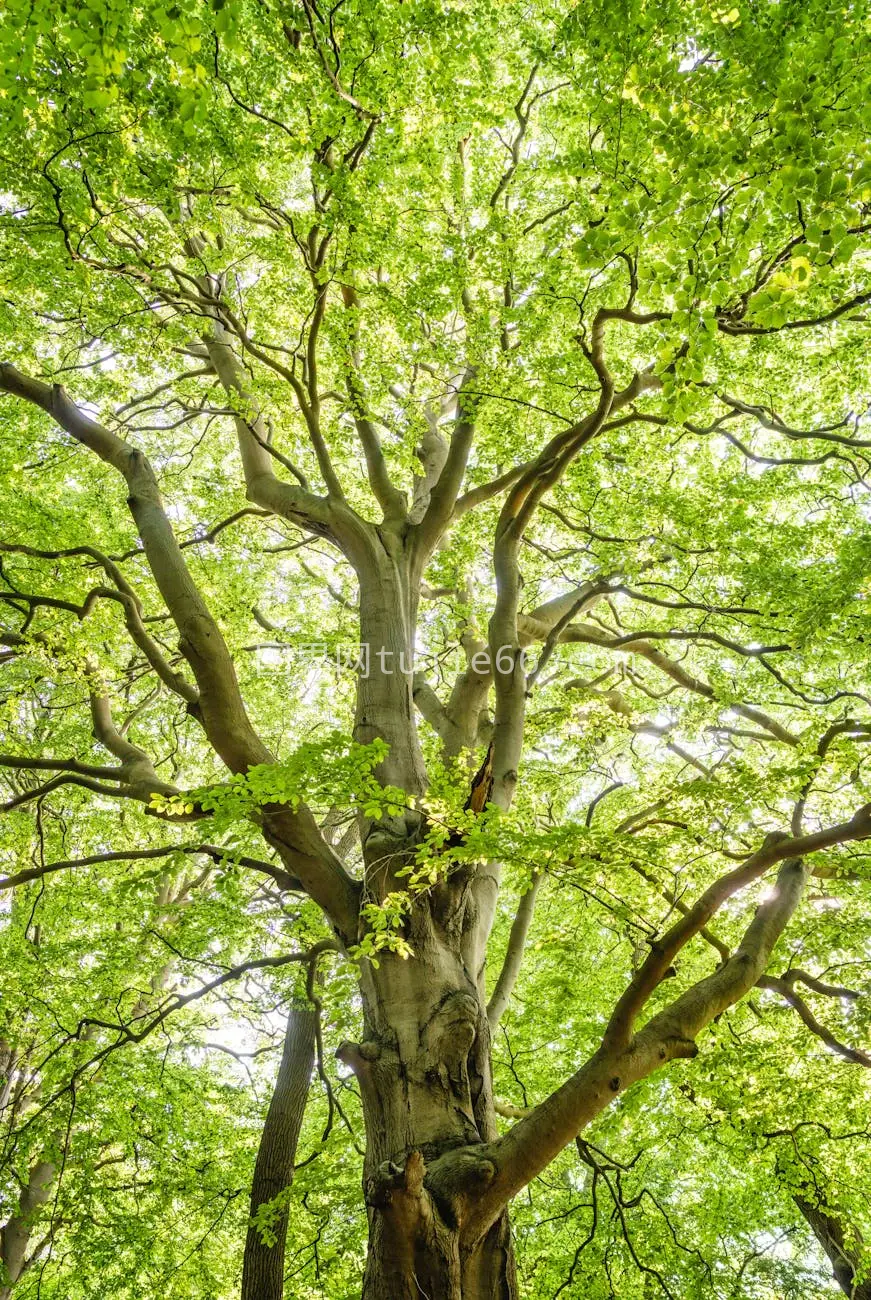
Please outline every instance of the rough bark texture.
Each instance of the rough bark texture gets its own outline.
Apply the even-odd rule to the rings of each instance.
[[[291,1185],[294,1173],[296,1150],[303,1119],[315,1054],[315,1011],[294,1009],[289,1014],[282,1055],[275,1086],[262,1133],[253,1177],[250,1205],[252,1220],[260,1206],[273,1200]],[[241,1300],[282,1300],[284,1292],[284,1262],[288,1216],[286,1208],[269,1227],[275,1242],[267,1244],[253,1222],[248,1228],[244,1256]]]
[[[477,1159],[474,1149],[496,1138],[490,1070],[490,1046],[482,957],[488,924],[480,913],[470,872],[456,871],[415,902],[405,933],[415,955],[410,961],[385,953],[377,967],[365,963],[361,980],[365,1035],[359,1044],[345,1044],[340,1053],[360,1082],[367,1136],[364,1183],[369,1221],[369,1255],[363,1287],[364,1300],[402,1300],[425,1296],[456,1300],[514,1296],[516,1292],[508,1215],[501,1212],[483,1234],[469,1236],[463,1229],[476,1188],[490,1175],[489,1161]],[[361,574],[361,641],[369,647],[369,672],[358,684],[356,737],[365,742],[378,735],[391,746],[380,776],[413,796],[427,787],[414,716],[412,660],[417,597],[411,562],[399,533],[381,528],[373,555]],[[377,900],[406,882],[400,872],[412,855],[421,829],[418,815],[412,812],[361,829],[368,889]],[[463,1155],[447,1177],[437,1162],[450,1151]]]
[[[479,979],[462,961],[463,931],[473,921],[468,884],[457,881],[440,891],[432,903],[415,908],[408,932],[417,957],[409,962],[389,956],[363,977],[366,1035],[360,1044],[345,1044],[341,1054],[359,1078],[368,1135],[364,1182],[370,1229],[369,1256],[363,1290],[365,1300],[393,1300],[424,1296],[456,1300],[516,1296],[508,1216],[501,1214],[482,1236],[465,1232],[476,1190],[491,1176],[492,1165],[476,1151],[496,1137],[489,1058],[489,1029]],[[446,1169],[439,1159],[452,1152],[458,1157]]]

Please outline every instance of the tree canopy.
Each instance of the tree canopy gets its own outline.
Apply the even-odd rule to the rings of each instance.
[[[869,1174],[871,726],[871,374],[867,360],[871,270],[871,21],[867,6],[818,0],[557,5],[506,0],[141,0],[5,0],[0,69],[0,1299],[232,1300],[333,1297],[736,1300],[871,1294]]]

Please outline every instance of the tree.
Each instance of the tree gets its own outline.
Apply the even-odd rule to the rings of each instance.
[[[868,777],[868,378],[864,352],[871,218],[865,18],[852,7],[790,4],[717,10],[687,2],[562,12],[544,5],[214,4],[14,4],[5,27],[3,225],[7,496],[1,543],[9,846],[35,864],[9,872],[4,887],[44,890],[89,869],[91,891],[118,860],[167,860],[156,931],[173,962],[223,960],[222,973],[191,992],[153,976],[147,993],[65,1031],[63,1083],[42,1063],[28,1110],[12,1109],[11,1140],[69,1100],[67,1125],[38,1152],[4,1230],[4,1262],[24,1255],[74,1134],[73,1100],[105,1060],[252,970],[305,969],[316,1005],[336,979],[345,1022],[355,1013],[346,973],[355,972],[360,1028],[337,1051],[357,1085],[365,1130],[366,1300],[518,1295],[508,1206],[567,1150],[577,1150],[595,1199],[605,1186],[629,1243],[619,1171],[583,1134],[619,1100],[626,1116],[660,1070],[682,1078],[710,1026],[749,994],[804,1021],[798,1056],[822,1043],[848,1061],[850,1088],[867,1089],[856,989],[831,985],[830,970],[867,959]],[[548,1024],[562,1072],[531,1102],[496,1099],[503,1015]],[[562,970],[523,964],[544,899]],[[197,896],[178,943],[160,928],[179,891]],[[346,972],[318,990],[317,957],[335,949]],[[646,1287],[670,1284],[630,1246]],[[131,899],[127,891],[116,924],[137,934]],[[519,977],[537,995],[509,1013]],[[23,1031],[11,1024],[5,1049],[18,1063]],[[810,880],[827,906],[805,918]],[[590,966],[582,995],[565,962]],[[566,1020],[558,1031],[542,1004],[551,998]],[[18,934],[33,949],[32,912]]]
[[[315,1053],[315,1013],[311,1010],[293,1008],[290,1013],[274,1091],[267,1114],[255,1165],[251,1201],[251,1222],[247,1232],[242,1287],[242,1297],[282,1297],[284,1282],[284,1253],[286,1237],[287,1193],[293,1182],[297,1145],[302,1125]],[[267,1235],[258,1221],[258,1212],[264,1204],[271,1221],[275,1208],[280,1208],[280,1218],[270,1223]]]

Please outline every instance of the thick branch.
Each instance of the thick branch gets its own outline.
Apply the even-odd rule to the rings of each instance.
[[[793,1199],[831,1263],[834,1277],[844,1294],[851,1300],[871,1300],[871,1278],[866,1273],[862,1281],[857,1277],[862,1265],[860,1251],[847,1246],[842,1220],[826,1204],[818,1189],[811,1185],[806,1185],[800,1193],[794,1193]]]
[[[871,807],[867,806],[859,810],[852,820],[805,836],[791,837],[782,833],[771,833],[759,849],[737,867],[713,882],[686,914],[655,942],[650,953],[619,1000],[609,1022],[604,1041],[610,1047],[625,1047],[630,1039],[635,1020],[683,947],[705,927],[722,905],[736,893],[758,879],[775,863],[871,835]]]
[[[712,975],[692,986],[652,1019],[635,1038],[617,1046],[606,1042],[580,1070],[487,1150],[498,1171],[473,1210],[475,1230],[480,1231],[494,1219],[504,1203],[531,1180],[620,1092],[673,1059],[696,1055],[695,1037],[713,1018],[742,997],[759,979],[775,944],[798,905],[809,873],[800,859],[790,858],[781,868],[773,895],[759,907],[735,954]]]
[[[58,385],[50,385],[24,375],[6,363],[0,366],[0,389],[40,406],[71,436],[122,475],[129,489],[128,504],[138,528],[154,578],[178,629],[181,649],[191,666],[201,694],[197,712],[216,751],[233,771],[245,771],[249,765],[270,760],[270,755],[254,731],[242,701],[230,653],[186,565],[162,503],[154,471],[144,455],[81,411]]]
[[[534,912],[537,894],[544,877],[540,872],[533,877],[530,887],[521,898],[510,932],[508,945],[502,967],[487,1007],[487,1014],[491,1031],[498,1025],[507,1007],[521,967]]]
[[[273,762],[273,757],[254,730],[243,703],[230,652],[189,571],[162,504],[156,477],[146,457],[79,409],[58,385],[51,386],[24,375],[6,363],[0,365],[0,389],[25,399],[47,412],[63,429],[122,475],[129,489],[128,504],[137,525],[154,578],[180,634],[180,648],[190,664],[201,695],[195,711],[213,747],[232,772],[245,772],[252,765]],[[321,834],[310,811],[302,806],[296,813],[284,808],[264,811],[264,824],[269,838],[311,895],[346,936],[356,931],[357,887]],[[86,779],[69,776],[62,780],[80,783]]]
[[[457,407],[451,439],[441,472],[431,490],[428,505],[422,519],[416,527],[414,543],[416,562],[420,573],[452,516],[459,495],[475,433],[475,401],[464,391],[477,373],[475,367],[470,366],[466,371],[457,389]]]
[[[238,442],[249,500],[320,535],[332,538],[334,513],[329,499],[319,498],[302,486],[281,481],[275,473],[269,431],[258,404],[250,391],[245,373],[232,350],[229,333],[216,311],[211,333],[203,340],[211,362],[226,392],[239,401],[240,409],[234,416]],[[303,398],[303,415],[315,437],[314,445],[329,495],[340,502],[344,496],[321,441],[319,427],[300,389],[296,396]]]

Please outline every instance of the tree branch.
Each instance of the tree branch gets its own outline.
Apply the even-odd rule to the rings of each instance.
[[[505,958],[487,1007],[487,1014],[491,1032],[497,1027],[507,1007],[515,984],[521,968],[538,892],[544,877],[543,873],[535,873],[529,888],[521,897],[510,932]]]
[[[284,890],[291,892],[303,892],[301,882],[273,863],[243,855],[217,845],[205,844],[171,845],[148,849],[115,851],[86,856],[81,858],[65,860],[25,869],[12,875],[0,879],[0,892],[4,891],[57,872],[116,862],[158,859],[176,854],[195,855],[203,854],[216,863],[227,861],[270,876]]]
[[[407,516],[407,497],[391,480],[379,435],[368,409],[361,371],[361,362],[358,343],[359,329],[358,321],[360,306],[356,290],[346,283],[341,289],[343,301],[350,318],[350,344],[346,361],[346,382],[356,428],[364,454],[370,487],[383,512],[385,520],[404,520]]]
[[[795,992],[792,979],[761,975],[757,982],[760,987],[776,992],[795,1010],[807,1028],[833,1051],[847,1060],[871,1068],[871,1055],[857,1048],[850,1047],[839,1040],[824,1026],[815,1017],[805,1001]],[[851,997],[857,996],[854,992]]]
[[[695,1036],[717,1015],[744,996],[760,977],[776,942],[797,907],[809,873],[800,859],[791,858],[782,865],[771,897],[760,905],[735,954],[710,976],[695,984],[649,1021],[635,1038],[608,1045],[607,1036],[599,1050],[566,1082],[484,1151],[496,1168],[491,1182],[472,1210],[475,1234],[487,1228],[506,1202],[542,1170],[620,1092],[674,1059],[696,1056]]]
[[[191,707],[218,755],[232,772],[245,772],[251,766],[275,761],[253,728],[241,696],[231,654],[188,569],[162,504],[154,471],[145,456],[80,410],[59,385],[50,386],[4,363],[0,365],[0,390],[21,397],[44,410],[69,434],[121,474],[129,488],[128,505],[139,530],[151,571],[180,635],[180,647],[192,670],[200,692],[198,703]],[[358,887],[321,834],[309,809],[302,806],[294,813],[287,806],[264,810],[264,831],[306,889],[345,936],[356,933]],[[55,781],[83,784],[86,779],[69,776]],[[282,484],[290,494],[299,491]]]

